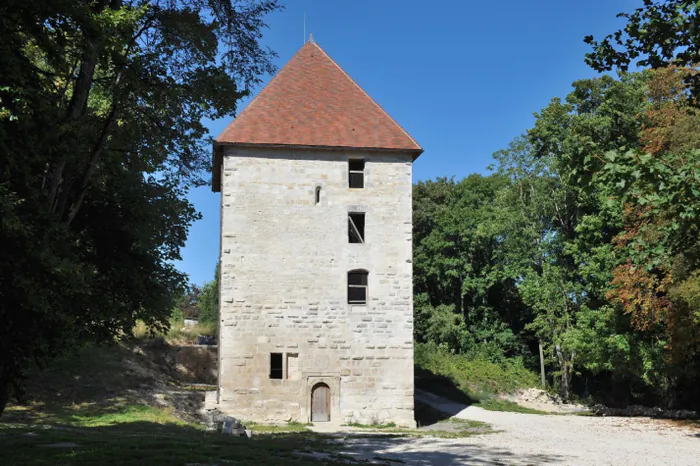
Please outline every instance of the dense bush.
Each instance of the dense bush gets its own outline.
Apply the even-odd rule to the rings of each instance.
[[[455,354],[449,351],[446,346],[432,343],[415,344],[415,363],[423,378],[418,385],[423,388],[430,388],[431,381],[426,379],[426,373],[430,373],[439,378],[446,377],[458,388],[473,400],[479,400],[494,394],[513,392],[519,388],[524,388],[537,386],[538,382],[536,374],[526,368],[521,357],[503,358],[497,362],[477,353],[467,354]]]

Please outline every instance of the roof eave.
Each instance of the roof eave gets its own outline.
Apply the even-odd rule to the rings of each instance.
[[[213,147],[212,187],[212,192],[220,192],[221,188],[221,176],[223,160],[223,146],[230,146],[256,148],[281,149],[298,149],[321,150],[329,150],[338,151],[342,150],[351,151],[362,151],[413,154],[412,160],[415,161],[424,151],[422,147],[412,148],[391,148],[377,147],[355,146],[333,146],[311,145],[288,144],[268,143],[248,143],[224,141],[215,141]]]

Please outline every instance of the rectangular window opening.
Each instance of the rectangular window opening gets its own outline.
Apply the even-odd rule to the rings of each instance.
[[[283,353],[270,353],[270,379],[283,379]]]
[[[368,273],[363,271],[356,272],[348,272],[348,303],[361,305],[367,303]]]
[[[348,213],[348,231],[349,243],[365,243],[365,213]]]
[[[350,160],[349,161],[349,188],[364,188],[364,175],[365,161],[360,159]]]

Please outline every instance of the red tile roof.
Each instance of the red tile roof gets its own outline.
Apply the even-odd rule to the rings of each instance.
[[[313,41],[308,41],[290,60],[258,95],[218,137],[215,145],[230,144],[247,145],[321,147],[383,150],[413,152],[416,158],[422,151],[420,145],[393,119]]]

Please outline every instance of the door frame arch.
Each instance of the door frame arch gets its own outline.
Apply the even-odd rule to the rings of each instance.
[[[301,419],[307,422],[311,422],[311,398],[314,387],[321,383],[327,385],[330,390],[330,416],[331,422],[337,423],[341,423],[340,398],[341,398],[340,381],[341,378],[339,373],[318,373],[306,372],[301,375],[304,382],[301,386],[300,401],[303,400],[301,404]]]

